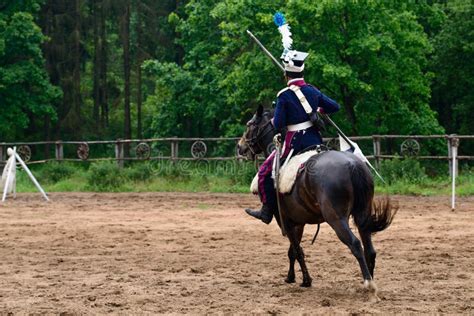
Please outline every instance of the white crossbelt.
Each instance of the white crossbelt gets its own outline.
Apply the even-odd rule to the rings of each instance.
[[[304,130],[314,125],[313,124],[311,121],[307,121],[302,123],[301,123],[287,126],[287,130],[292,132],[297,131]]]
[[[295,85],[292,85],[288,88],[291,90],[295,93],[299,100],[301,104],[305,111],[308,115],[312,113],[313,110],[311,106],[302,92],[300,87]]]

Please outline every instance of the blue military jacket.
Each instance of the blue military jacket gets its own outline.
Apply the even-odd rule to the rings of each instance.
[[[292,90],[285,88],[278,94],[273,124],[277,130],[281,130],[287,126],[302,123],[308,121],[309,117],[295,94]],[[318,108],[322,108],[322,112],[328,114],[333,113],[338,111],[340,107],[338,103],[325,95],[312,85],[306,84],[302,78],[289,80],[287,85],[298,85],[309,103],[315,112]],[[319,132],[314,126],[303,131],[298,132],[292,136],[291,145],[294,149],[296,153],[310,146],[322,143],[322,138]]]

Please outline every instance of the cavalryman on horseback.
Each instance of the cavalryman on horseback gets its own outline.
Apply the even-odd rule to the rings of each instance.
[[[283,37],[284,50],[281,56],[281,60],[284,64],[287,87],[278,92],[274,116],[272,123],[275,129],[280,132],[287,129],[281,156],[281,160],[288,159],[310,147],[323,143],[320,131],[323,125],[317,112],[329,114],[338,111],[340,107],[336,102],[321,92],[315,87],[305,82],[304,77],[305,60],[309,54],[291,49],[292,40],[288,25],[285,22],[283,16],[275,15],[275,21]],[[245,209],[248,214],[268,224],[272,221],[273,216],[278,210],[276,192],[272,175],[273,162],[277,151],[273,151],[261,166],[258,173],[258,188],[260,199],[263,204],[261,210]]]

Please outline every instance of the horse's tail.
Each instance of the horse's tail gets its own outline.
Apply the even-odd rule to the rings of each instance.
[[[352,214],[357,227],[362,231],[369,231],[370,233],[374,233],[382,231],[389,227],[398,209],[399,208],[393,206],[388,196],[378,201],[373,201],[374,189],[374,185],[372,177],[367,167],[361,163],[356,163],[351,170],[351,181],[353,186],[354,200]]]

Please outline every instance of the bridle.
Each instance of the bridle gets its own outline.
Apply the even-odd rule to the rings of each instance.
[[[252,154],[252,155],[256,156],[257,155],[256,150],[254,150],[255,147],[259,149],[263,152],[265,152],[265,148],[260,144],[260,142],[266,135],[274,130],[271,120],[267,122],[261,127],[258,126],[258,122],[254,122],[251,124],[257,127],[252,131],[252,134],[250,138],[245,137],[244,140]]]

